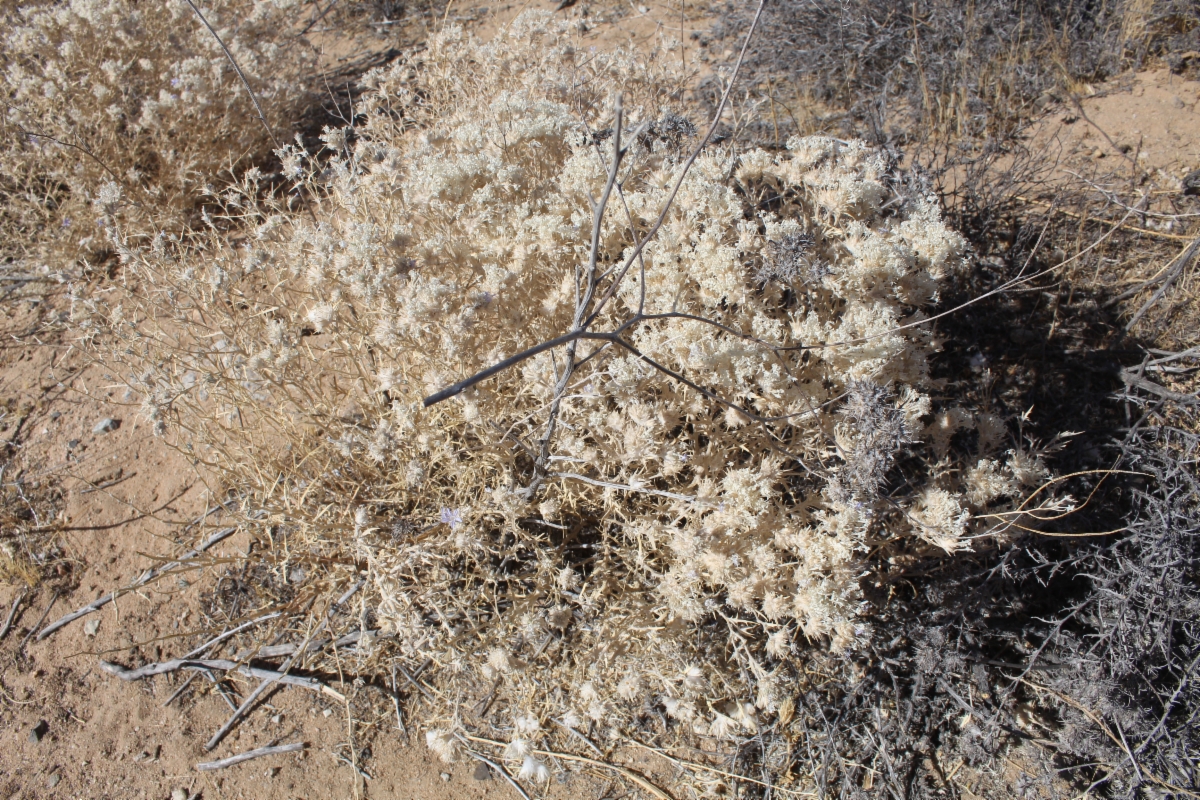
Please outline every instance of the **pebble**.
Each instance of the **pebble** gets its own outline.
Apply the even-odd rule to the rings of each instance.
[[[56,772],[50,775],[46,782],[46,787],[49,789],[53,789],[60,782],[61,776]]]
[[[439,775],[444,782],[449,782],[451,777],[449,773],[443,772]]]
[[[325,709],[322,711],[322,715],[327,718],[331,716],[333,710],[329,709]]]
[[[283,719],[283,714],[277,714],[271,717],[271,722],[275,724],[280,724]]]
[[[482,762],[477,762],[476,766],[473,772],[473,778],[478,781],[484,781],[491,780],[492,776],[492,772],[489,766]]]
[[[188,791],[182,788],[178,787],[173,789],[171,795],[171,800],[188,800]]]
[[[87,636],[94,637],[97,633],[101,623],[101,619],[94,619],[84,623],[84,631]]]
[[[72,439],[67,442],[67,449],[72,450],[78,447],[80,443],[80,439]]]
[[[113,418],[104,418],[94,426],[92,433],[98,435],[108,433],[116,430],[121,426],[121,421]]]
[[[32,743],[39,743],[48,731],[48,723],[42,719],[30,730],[29,737],[29,741]]]

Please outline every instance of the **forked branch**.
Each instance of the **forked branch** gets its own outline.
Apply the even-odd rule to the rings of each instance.
[[[689,172],[716,130],[738,76],[751,40],[762,16],[765,0],[760,1],[731,76],[707,132],[684,163],[658,216],[645,236],[636,238],[635,246],[603,294],[593,303],[598,286],[597,263],[602,223],[621,162],[626,152],[620,145],[621,126],[623,111],[619,97],[615,103],[614,149],[604,192],[595,204],[587,276],[575,311],[574,330],[541,343],[503,360],[467,378],[424,398],[423,405],[429,407],[459,394],[477,384],[507,369],[548,350],[565,345],[569,350],[567,362],[557,384],[553,405],[557,408],[572,372],[577,365],[574,361],[576,343],[581,339],[605,340],[630,347],[618,339],[620,334],[634,325],[651,318],[639,312],[626,319],[613,332],[596,333],[589,330],[611,298],[615,295],[635,261],[639,259],[644,249],[662,227]],[[553,410],[548,434],[553,435]],[[677,374],[666,370],[668,376],[676,378]],[[661,367],[647,360],[661,371]],[[737,406],[727,400],[726,405]]]

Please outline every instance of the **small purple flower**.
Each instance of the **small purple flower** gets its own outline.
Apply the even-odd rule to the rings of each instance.
[[[171,79],[170,83],[172,87],[178,88],[181,83],[180,79],[176,77]]]
[[[62,227],[67,228],[71,226],[72,222],[71,218],[64,218],[62,221]]]
[[[451,509],[444,506],[440,512],[440,522],[448,525],[452,531],[459,525],[462,524],[462,517],[460,509]]]

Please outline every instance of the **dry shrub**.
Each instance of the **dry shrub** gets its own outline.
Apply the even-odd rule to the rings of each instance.
[[[990,0],[964,3],[953,0],[783,0],[770,6],[750,58],[752,97],[758,100],[758,114],[746,124],[759,138],[766,139],[777,129],[866,131],[874,141],[905,144],[937,138],[1006,137],[1049,104],[1127,69],[1138,69],[1161,60],[1182,72],[1200,40],[1194,5],[1186,0],[1101,0],[1085,3]],[[750,15],[746,7],[730,5],[713,33],[719,40],[744,30]],[[795,118],[759,96],[768,90],[786,104],[795,97]]]
[[[333,595],[362,575],[361,624],[382,638],[359,646],[360,668],[394,656],[440,686],[447,703],[425,710],[429,746],[452,758],[460,725],[493,724],[511,737],[507,757],[534,779],[546,774],[530,751],[554,722],[612,737],[654,714],[672,731],[724,739],[755,733],[789,703],[796,656],[805,640],[848,651],[867,639],[867,605],[860,582],[867,560],[900,545],[924,554],[961,551],[1068,509],[1070,499],[1026,495],[1049,474],[1029,442],[1010,443],[1005,421],[985,407],[933,409],[928,361],[939,345],[922,320],[943,282],[969,257],[964,239],[946,227],[934,199],[905,190],[888,159],[859,142],[797,137],[781,154],[707,146],[687,171],[696,128],[671,110],[679,80],[654,57],[583,52],[548,15],[530,13],[485,45],[451,27],[417,57],[368,76],[362,127],[326,131],[327,160],[290,146],[278,154],[315,213],[290,212],[287,192],[267,201],[256,171],[221,196],[226,213],[192,236],[113,236],[124,263],[127,292],[75,301],[76,324],[102,344],[113,374],[166,436],[266,516],[256,524],[281,570],[299,564]],[[542,342],[585,330],[591,333],[530,354],[445,402],[425,405],[425,397]],[[617,138],[627,144],[609,203],[602,202]],[[615,93],[623,92],[626,117],[609,115]],[[662,208],[664,224],[636,256]]]
[[[235,165],[246,166],[269,154],[273,142],[219,43],[183,1],[152,6],[127,0],[74,0],[68,3],[3,4],[0,8],[0,91],[5,103],[0,132],[6,156],[0,164],[0,227],[4,238],[0,258],[16,259],[50,241],[65,248],[66,256],[107,248],[106,236],[94,224],[100,214],[116,214],[125,224],[178,226],[180,215],[192,208],[206,183]],[[234,55],[256,94],[267,122],[287,139],[289,123],[306,103],[305,78],[314,62],[308,45],[287,35],[294,1],[219,0],[205,5],[204,13]]]

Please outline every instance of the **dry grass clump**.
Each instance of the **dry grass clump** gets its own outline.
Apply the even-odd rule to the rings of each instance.
[[[271,195],[255,171],[224,193],[210,230],[186,236],[113,233],[128,290],[75,302],[74,322],[103,346],[112,374],[164,434],[264,516],[250,520],[283,576],[295,567],[334,596],[361,577],[360,625],[382,639],[358,645],[365,664],[392,656],[437,684],[444,699],[424,711],[430,747],[453,758],[463,726],[489,724],[509,737],[507,757],[527,778],[547,775],[532,750],[554,725],[615,738],[647,718],[660,718],[665,732],[725,739],[754,734],[790,704],[798,648],[806,639],[845,652],[867,642],[864,565],[899,546],[924,553],[964,551],[1067,512],[1072,502],[1036,488],[1049,476],[1038,449],[1009,439],[1005,420],[987,408],[934,402],[928,361],[939,346],[921,314],[969,255],[965,240],[945,225],[935,199],[905,190],[888,158],[857,141],[794,138],[783,153],[706,146],[674,106],[679,79],[654,58],[582,52],[548,15],[529,13],[486,45],[450,27],[423,54],[368,76],[361,127],[326,131],[323,157],[290,145],[278,152],[295,189],[312,198],[311,216],[289,211],[289,191]]]
[[[273,142],[222,47],[189,6],[181,1],[154,6],[122,0],[76,0],[66,3],[5,3],[0,10],[0,95],[5,99],[0,134],[6,156],[0,164],[0,228],[4,238],[0,256],[9,261],[37,251],[50,241],[70,256],[107,248],[105,233],[96,227],[95,218],[110,214],[128,224],[174,226],[194,204],[203,187],[223,170],[248,165],[268,154]],[[205,5],[203,12],[236,59],[257,96],[266,122],[287,139],[289,124],[306,105],[305,76],[311,73],[313,55],[303,40],[287,37],[294,1],[219,0]]]
[[[1127,69],[1165,60],[1173,69],[1184,70],[1200,39],[1194,5],[1184,0],[1103,0],[1086,3],[1044,3],[1027,0],[982,0],[965,4],[951,0],[850,0],[846,2],[783,1],[771,5],[748,63],[752,73],[749,94],[759,111],[745,122],[754,135],[767,140],[776,130],[838,129],[865,132],[875,141],[903,145],[938,138],[1005,137],[1051,103]],[[746,8],[730,6],[714,33],[720,39],[741,31],[750,17]],[[797,99],[795,116],[776,108],[776,100],[766,96]]]

